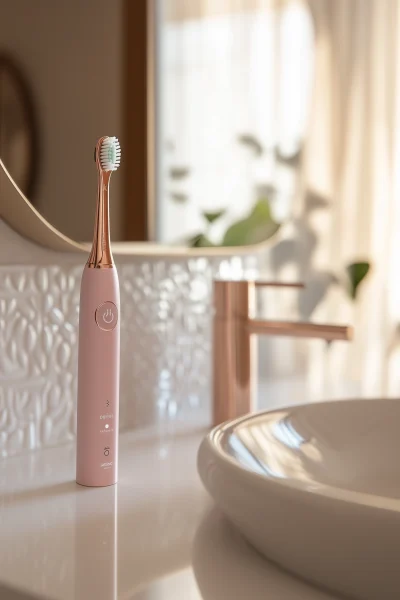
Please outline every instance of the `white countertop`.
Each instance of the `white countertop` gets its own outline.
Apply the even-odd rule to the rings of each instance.
[[[20,457],[4,459],[0,465],[0,600],[27,600],[33,598],[52,600],[240,600],[327,600],[333,597],[291,577],[267,562],[251,549],[212,505],[198,478],[196,470],[196,452],[204,432],[175,425],[150,431],[123,433],[120,442],[120,479],[118,485],[107,488],[86,488],[75,485],[75,448],[71,446],[45,450]]]

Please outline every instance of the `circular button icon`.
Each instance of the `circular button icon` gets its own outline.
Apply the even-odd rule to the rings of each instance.
[[[117,323],[118,317],[118,310],[116,306],[113,302],[108,301],[105,302],[96,309],[95,318],[97,324],[99,328],[106,331],[110,331],[114,329]]]

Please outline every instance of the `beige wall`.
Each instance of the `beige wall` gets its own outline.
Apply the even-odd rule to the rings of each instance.
[[[0,51],[7,51],[19,62],[29,80],[37,112],[40,135],[40,172],[35,201],[37,206],[48,220],[64,233],[77,240],[88,240],[92,237],[96,191],[96,173],[93,157],[95,141],[102,135],[121,135],[121,12],[122,0],[4,0],[0,0]],[[114,176],[112,183],[112,239],[120,239],[121,224],[120,211],[121,177]]]

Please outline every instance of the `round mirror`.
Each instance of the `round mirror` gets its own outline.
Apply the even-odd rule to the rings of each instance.
[[[118,136],[122,148],[121,166],[112,177],[110,211],[112,241],[155,241],[171,246],[200,247],[210,250],[263,243],[273,238],[282,223],[291,218],[301,183],[301,161],[310,104],[315,44],[310,10],[304,0],[276,3],[256,1],[225,2],[197,0],[158,2],[154,0],[121,0],[112,3],[101,0],[71,3],[18,0],[3,3],[0,22],[0,46],[20,65],[32,90],[31,94],[20,72],[10,61],[0,61],[0,157],[14,180],[44,219],[59,232],[78,242],[92,240],[97,190],[97,174],[92,149],[101,136]],[[40,162],[39,166],[31,97],[34,101],[40,137]]]

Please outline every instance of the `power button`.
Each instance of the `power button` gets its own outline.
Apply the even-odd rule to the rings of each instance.
[[[96,309],[95,315],[95,319],[97,324],[100,329],[107,331],[113,330],[116,326],[118,319],[118,310],[116,306],[113,302],[108,301],[105,302]]]

